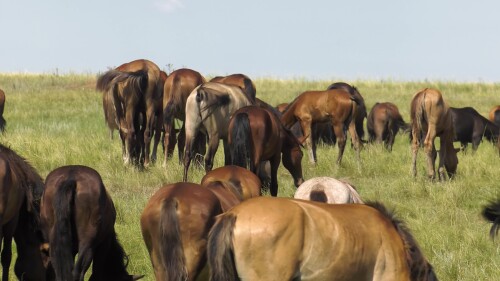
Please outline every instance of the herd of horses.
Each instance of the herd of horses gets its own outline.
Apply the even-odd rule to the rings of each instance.
[[[471,108],[458,109],[449,107],[439,90],[426,88],[416,93],[411,102],[411,123],[405,123],[395,103],[376,103],[368,113],[362,96],[356,88],[343,82],[335,83],[322,91],[305,91],[289,103],[274,107],[257,97],[254,83],[244,74],[236,74],[207,80],[198,72],[188,69],[179,69],[167,75],[151,61],[137,60],[108,71],[98,78],[96,88],[102,92],[105,120],[112,138],[114,129],[119,131],[124,163],[146,167],[156,160],[158,145],[162,143],[164,151],[163,165],[167,165],[177,143],[180,162],[184,165],[183,182],[167,184],[156,191],[146,204],[140,219],[143,240],[149,253],[156,280],[438,280],[434,270],[405,224],[379,202],[365,202],[351,183],[326,176],[304,180],[302,173],[302,149],[305,145],[311,165],[317,163],[316,146],[321,138],[339,146],[339,153],[336,163],[340,165],[349,133],[359,164],[364,135],[363,123],[367,119],[368,141],[382,143],[391,152],[397,131],[409,132],[413,154],[412,168],[415,177],[418,150],[423,147],[426,156],[428,178],[436,178],[435,161],[439,153],[438,179],[453,178],[457,171],[458,157],[452,142],[472,143],[474,151],[483,137],[499,146],[500,106],[493,108],[488,120]],[[90,167],[73,165],[56,168],[43,179],[27,160],[0,143],[0,240],[2,281],[7,281],[12,257],[12,239],[16,241],[17,255],[13,273],[21,280],[82,280],[92,264],[91,280],[138,280],[144,276],[129,275],[127,270],[128,258],[117,238],[115,228],[116,210],[98,172]],[[297,188],[294,198],[275,198],[278,194],[277,170],[281,162],[290,173]],[[500,198],[482,209],[484,218],[493,223],[490,234],[493,239],[500,229]],[[204,155],[206,172],[200,183],[187,182],[190,163],[197,155]],[[213,169],[213,160],[221,138],[224,146],[224,166]],[[261,196],[264,183],[268,178],[271,197]],[[3,113],[5,94],[0,90],[0,114]],[[441,140],[439,152],[434,145],[436,136]],[[0,115],[0,130],[5,128],[5,120]],[[181,121],[180,128],[175,128],[175,118]]]

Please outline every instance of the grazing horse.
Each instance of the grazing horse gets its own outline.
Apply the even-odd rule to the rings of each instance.
[[[389,102],[385,102],[383,103],[376,103],[372,108],[367,119],[367,128],[369,136],[369,143],[375,141],[378,143],[384,143],[387,150],[391,151],[395,140],[395,137],[399,130],[407,131],[411,128],[409,124],[405,123],[396,105]]]
[[[346,142],[345,128],[348,128],[357,154],[358,163],[360,158],[359,156],[361,145],[356,129],[354,120],[356,120],[358,106],[361,102],[358,98],[343,90],[337,89],[323,91],[307,91],[302,93],[293,101],[288,106],[282,114],[281,121],[286,128],[290,128],[299,120],[303,134],[306,138],[306,145],[309,155],[310,163],[316,164],[316,152],[312,140],[311,127],[314,123],[330,121],[338,141],[339,153],[337,160],[337,164],[341,163],[342,158]]]
[[[200,184],[203,186],[207,186],[213,182],[230,182],[236,189],[240,195],[240,197],[244,200],[251,198],[256,197],[261,195],[261,181],[255,174],[248,170],[239,166],[231,165],[220,167],[206,173],[202,179]]]
[[[174,119],[180,119],[183,123],[179,132],[178,143],[179,162],[183,160],[183,156],[185,141],[185,112],[186,102],[189,95],[195,88],[205,82],[205,79],[199,72],[185,68],[173,71],[166,80],[164,85],[163,102],[164,132],[165,131],[164,145],[165,149],[164,165],[166,165],[167,158],[171,157],[174,151],[175,143]],[[197,152],[204,155],[205,143],[205,139],[201,138],[198,142],[202,142],[197,146]],[[203,136],[201,133],[199,136]]]
[[[155,137],[153,151],[151,157],[153,161],[156,159],[157,146],[161,137],[162,120],[163,82],[164,77],[157,65],[150,61],[141,59],[120,65],[120,66],[101,75],[97,81],[96,88],[104,93],[112,90],[114,104],[116,111],[116,115],[120,130],[125,136],[125,143],[129,146],[128,150],[130,151],[132,146],[128,143],[134,139],[140,139],[143,144],[144,152],[142,152],[145,166],[149,165],[150,159],[150,143],[154,131]],[[119,83],[129,79],[141,80],[140,87],[132,87],[131,92],[127,95],[133,95],[133,98],[125,97],[126,93],[119,90],[125,87],[120,87]],[[137,131],[137,125],[139,118],[143,119],[141,128],[141,132]],[[128,103],[129,99],[133,99],[134,103]],[[140,132],[144,136],[137,136]],[[128,158],[124,160],[128,164]]]
[[[489,120],[494,123],[498,126],[500,126],[500,105],[497,105],[492,108],[489,113]]]
[[[164,280],[195,280],[206,265],[206,248],[208,233],[215,220],[215,216],[222,213],[221,205],[216,195],[209,189],[193,183],[178,183],[163,186],[151,197],[142,213],[140,221],[143,239],[148,250],[157,281]]]
[[[240,87],[250,100],[254,102],[256,101],[256,89],[254,84],[252,80],[247,76],[243,74],[230,74],[232,75],[224,76],[218,76],[211,79],[210,82],[217,82]]]
[[[497,235],[500,228],[500,197],[495,200],[497,201],[492,201],[486,206],[484,208],[482,212],[483,217],[488,221],[492,223],[492,226],[490,230],[490,235],[492,239]]]
[[[2,281],[9,281],[9,271],[12,255],[12,237],[15,240],[17,249],[17,259],[14,267],[14,271],[19,280],[46,280],[45,276],[46,272],[42,261],[42,257],[39,249],[43,241],[40,240],[39,229],[39,221],[40,201],[43,191],[43,180],[33,167],[23,158],[15,153],[13,150],[0,144],[0,242],[2,273]]]
[[[227,142],[227,136],[229,121],[232,114],[241,107],[254,104],[252,102],[239,87],[212,82],[207,82],[194,89],[189,96],[186,103],[186,120],[185,124],[186,134],[186,141],[184,157],[184,174],[183,181],[187,181],[187,174],[192,157],[194,139],[200,130],[204,131],[208,138],[208,148],[205,157],[205,168],[206,172],[210,171],[213,166],[213,160],[221,138],[224,144],[225,164],[230,164],[230,157]]]
[[[354,204],[327,204],[316,202],[283,198],[260,197],[244,201],[219,217],[209,233],[208,256],[212,280],[350,280],[400,281],[409,280],[429,281],[437,279],[432,267],[425,258],[417,243],[406,226],[380,203]]]
[[[301,144],[289,130],[284,128],[277,116],[267,110],[257,106],[248,106],[239,109],[233,115],[229,124],[229,129],[228,140],[232,162],[232,164],[237,165],[244,168],[248,168],[257,175],[260,175],[261,161],[270,161],[271,173],[271,177],[270,192],[272,196],[277,196],[278,186],[277,173],[280,162],[283,161],[283,164],[293,177],[296,188],[303,182],[301,162],[303,154],[301,150]]]
[[[354,186],[345,181],[329,177],[315,177],[304,182],[298,187],[294,195],[294,199],[299,199],[315,201],[333,204],[358,203],[364,203]]]
[[[492,143],[496,144],[498,138],[500,133],[500,128],[477,112],[474,108],[470,107],[460,108],[456,108],[450,107],[455,132],[454,137],[454,141],[459,141],[461,144],[463,149],[466,149],[468,143],[472,143],[472,147],[473,151],[476,151],[481,141],[483,136]]]
[[[5,130],[6,122],[3,116],[4,109],[5,103],[5,94],[3,90],[1,88],[0,91],[0,132],[4,132]]]
[[[358,113],[356,117],[355,116],[355,121],[356,131],[361,141],[364,136],[364,125],[363,127],[364,120],[367,116],[367,112],[365,104],[364,99],[359,92],[356,87],[344,82],[337,82],[328,86],[327,90],[336,89],[340,89],[348,92],[352,96],[356,98],[357,104]]]
[[[440,181],[445,179],[445,169],[451,179],[455,175],[458,163],[457,152],[453,146],[454,128],[451,113],[447,104],[444,100],[440,91],[433,89],[426,88],[416,93],[413,98],[411,104],[412,143],[412,172],[414,177],[416,177],[416,167],[417,155],[421,140],[423,140],[424,151],[427,156],[427,172],[430,179],[435,179],[435,170],[434,166],[437,152],[433,142],[436,137],[440,138],[439,164],[438,169],[439,177]]]
[[[127,264],[125,252],[117,239],[114,227],[116,216],[116,211],[113,203],[105,188],[101,178],[97,171],[89,167],[75,165],[60,167],[50,172],[46,179],[46,183],[41,205],[41,222],[44,237],[49,241],[50,262],[58,281],[77,280],[83,281],[87,270],[92,262],[92,273],[89,280],[95,281],[100,280],[137,280],[142,277],[128,275],[126,268]],[[78,258],[75,265],[74,258],[78,252]]]

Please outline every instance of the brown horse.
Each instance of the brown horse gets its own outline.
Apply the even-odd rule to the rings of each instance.
[[[367,112],[365,104],[364,99],[359,92],[356,87],[344,82],[337,82],[330,85],[327,90],[335,89],[339,89],[343,90],[347,92],[356,99],[357,103],[357,111],[358,113],[355,118],[355,123],[356,131],[361,141],[364,136],[364,125],[363,127],[364,120],[367,116]]]
[[[492,223],[492,226],[490,230],[490,235],[492,239],[496,237],[500,228],[500,197],[495,201],[491,201],[488,205],[483,208],[482,214],[484,218],[488,221]]]
[[[14,271],[19,280],[46,280],[45,276],[46,272],[42,262],[42,257],[39,249],[42,242],[40,238],[38,225],[39,221],[40,201],[43,191],[43,180],[33,167],[23,158],[10,149],[0,144],[0,242],[2,273],[2,281],[9,281],[9,271],[12,255],[12,238],[14,237],[17,248],[17,259],[15,264]]]
[[[186,143],[184,157],[184,175],[183,180],[187,182],[187,174],[192,157],[194,139],[200,131],[206,133],[208,140],[208,148],[205,157],[205,168],[206,172],[210,171],[213,166],[213,160],[221,138],[224,144],[225,164],[230,164],[230,156],[227,143],[227,135],[230,117],[237,109],[254,103],[247,97],[239,87],[213,82],[207,82],[193,90],[187,100],[186,105],[186,120],[185,124],[186,134]]]
[[[343,180],[339,180],[329,177],[315,177],[304,182],[298,187],[294,195],[294,199],[299,199],[315,201],[332,204],[359,203],[364,203],[354,186]]]
[[[395,140],[395,136],[399,130],[407,131],[411,128],[409,124],[405,123],[396,105],[389,102],[382,103],[376,103],[372,108],[367,119],[367,128],[369,136],[369,142],[373,143],[375,141],[378,143],[384,143],[387,150],[391,151]]]
[[[316,164],[316,152],[313,146],[311,128],[312,124],[320,122],[331,122],[337,139],[339,150],[339,154],[337,160],[337,164],[341,163],[346,141],[345,128],[349,128],[349,132],[357,154],[358,163],[360,158],[359,153],[361,146],[360,140],[357,134],[354,120],[356,120],[358,104],[361,103],[356,96],[352,96],[346,91],[338,89],[323,91],[307,91],[302,93],[293,101],[289,105],[282,115],[281,120],[285,127],[289,128],[299,120],[303,134],[306,138],[306,146],[308,150],[310,162]]]
[[[489,120],[494,123],[498,126],[500,126],[500,105],[497,105],[492,108],[489,113]]]
[[[0,91],[0,132],[4,132],[5,130],[6,122],[3,116],[4,109],[5,103],[5,94],[3,90],[1,88]]]
[[[280,162],[283,161],[283,164],[293,177],[296,188],[303,182],[301,162],[302,158],[301,144],[289,130],[284,128],[277,116],[265,109],[255,106],[248,106],[239,109],[233,115],[229,124],[229,128],[228,141],[231,155],[232,163],[241,167],[248,168],[257,175],[260,175],[261,161],[270,161],[271,171],[271,177],[270,192],[272,196],[277,196],[278,186],[277,173]]]
[[[423,255],[417,243],[403,223],[399,220],[380,203],[354,204],[329,204],[284,198],[258,197],[241,203],[219,217],[209,233],[208,252],[211,280],[373,280],[395,281],[412,280],[437,280],[432,267]]]
[[[41,206],[41,220],[44,237],[49,241],[49,249],[51,265],[55,272],[56,280],[78,280],[83,281],[87,270],[92,263],[92,273],[89,280],[136,280],[142,277],[128,275],[126,268],[127,264],[125,252],[117,239],[114,227],[116,216],[114,205],[104,186],[101,178],[97,171],[89,167],[76,165],[74,166],[64,166],[51,171],[46,179],[46,184]],[[74,258],[78,252],[78,258],[75,265]]]
[[[165,150],[164,165],[166,165],[167,158],[171,157],[173,153],[176,141],[174,127],[174,118],[182,121],[183,123],[179,132],[178,143],[179,162],[183,160],[183,155],[185,143],[185,112],[186,102],[189,95],[195,88],[205,82],[205,79],[199,72],[189,69],[184,68],[173,71],[166,80],[164,85],[163,104],[164,129],[165,133],[164,144]],[[206,139],[202,138],[199,142],[202,144],[196,146],[199,153],[204,155],[205,143]]]
[[[211,79],[210,82],[214,82],[223,83],[228,85],[232,85],[240,87],[247,96],[248,98],[254,102],[256,101],[256,89],[254,84],[252,80],[247,76],[243,74],[230,74],[232,75],[224,76],[218,76]]]
[[[226,166],[220,167],[208,172],[201,180],[201,185],[207,187],[210,183],[217,182],[228,182],[232,184],[242,200],[246,200],[251,198],[261,196],[261,181],[255,174],[248,170],[239,166],[231,165]]]
[[[208,233],[215,220],[215,216],[222,213],[220,202],[216,195],[208,189],[193,183],[178,183],[167,185],[161,188],[151,197],[141,215],[141,228],[144,241],[148,250],[157,280],[195,280],[206,265],[206,246]]]
[[[445,169],[451,179],[455,175],[458,163],[457,151],[453,146],[454,130],[452,118],[449,107],[438,90],[426,88],[416,93],[413,98],[411,104],[412,143],[412,150],[413,154],[412,165],[413,176],[415,177],[417,172],[416,167],[417,155],[421,140],[423,140],[424,151],[427,156],[427,172],[430,179],[435,179],[435,170],[434,166],[437,152],[433,142],[436,137],[440,138],[439,164],[438,169],[440,181],[445,179]]]
[[[163,85],[162,76],[161,72],[157,65],[150,61],[146,60],[137,60],[123,64],[115,69],[107,72],[100,76],[95,87],[104,93],[112,91],[114,104],[117,118],[120,130],[125,136],[125,142],[130,153],[133,139],[140,139],[143,143],[144,152],[141,151],[145,167],[150,163],[150,143],[154,132],[155,138],[152,155],[151,155],[153,162],[156,158],[156,150],[161,137],[162,119]],[[126,93],[119,91],[125,89],[117,84],[129,79],[134,79],[142,82],[136,87],[132,87],[129,94],[135,97],[125,97]],[[140,133],[144,135],[138,136],[139,132],[137,126],[141,117],[143,119]]]

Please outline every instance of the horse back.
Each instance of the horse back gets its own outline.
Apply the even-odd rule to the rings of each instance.
[[[205,78],[198,72],[187,68],[184,68],[173,71],[167,78],[164,84],[163,103],[163,108],[166,109],[169,103],[173,103],[170,110],[175,110],[175,114],[184,120],[184,114],[186,102],[187,98],[192,91],[198,86],[205,82]]]
[[[236,188],[242,195],[244,201],[251,198],[261,196],[261,179],[252,172],[247,169],[238,166],[232,165],[227,165],[207,172],[205,176],[201,179],[201,185],[205,186],[212,182],[219,181],[228,181],[232,183]]]

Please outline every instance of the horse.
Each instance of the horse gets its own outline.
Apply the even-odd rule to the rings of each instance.
[[[126,63],[121,65],[115,69],[110,70],[99,77],[95,88],[103,93],[112,91],[113,93],[116,115],[120,130],[125,136],[125,143],[129,146],[128,150],[131,151],[131,142],[133,138],[139,138],[136,124],[141,112],[142,114],[143,123],[140,137],[143,143],[143,150],[142,154],[144,166],[148,166],[150,161],[150,143],[154,131],[155,137],[151,159],[154,163],[156,159],[157,146],[161,138],[162,118],[163,86],[162,80],[165,79],[158,66],[150,61],[142,59]],[[140,80],[140,88],[132,87],[130,95],[134,96],[133,98],[125,97],[123,92],[118,92],[117,83],[122,82],[129,79]],[[133,105],[127,102],[130,99],[134,99]],[[124,160],[128,164],[128,157]]]
[[[116,211],[112,200],[106,190],[99,173],[90,167],[77,165],[58,167],[46,176],[45,190],[42,197],[41,208],[41,226],[44,237],[49,243],[48,247],[50,259],[50,264],[54,271],[57,280],[84,280],[85,274],[92,262],[92,273],[89,280],[95,281],[100,280],[138,280],[144,276],[130,276],[126,269],[128,260],[122,247],[117,239],[114,227],[116,216]],[[78,252],[78,257],[75,264],[74,259]]]
[[[332,204],[363,203],[361,197],[354,186],[343,180],[339,180],[329,177],[316,177],[305,181],[296,189],[294,196],[295,199],[299,199],[315,201]]]
[[[390,102],[379,103],[377,102],[371,109],[367,119],[367,128],[369,136],[369,142],[372,143],[375,141],[378,143],[384,143],[387,150],[391,152],[395,139],[396,135],[400,129],[404,131],[409,131],[410,127],[403,119],[396,105]]]
[[[364,99],[357,89],[357,88],[347,83],[343,82],[336,82],[327,87],[327,90],[336,89],[340,89],[345,91],[355,98],[358,103],[357,109],[358,113],[355,119],[355,123],[356,131],[358,135],[360,140],[363,140],[364,134],[364,125],[363,127],[364,120],[367,116],[367,112],[365,104]]]
[[[230,74],[232,75],[224,76],[217,76],[211,79],[210,82],[214,82],[223,83],[228,85],[232,85],[240,87],[247,96],[252,102],[256,102],[256,89],[254,84],[252,80],[247,76],[243,74]]]
[[[392,280],[396,281],[413,280],[426,281],[437,280],[431,264],[427,261],[414,238],[403,222],[397,218],[380,203],[372,202],[366,204],[330,204],[285,198],[257,197],[243,202],[218,217],[209,234],[208,241],[208,261],[211,272],[211,280],[358,280]]]
[[[220,167],[210,171],[203,176],[200,184],[205,187],[209,186],[212,182],[229,182],[234,188],[237,194],[237,197],[241,198],[242,200],[246,200],[254,197],[261,196],[261,188],[262,184],[260,179],[255,174],[248,170],[239,166],[231,165],[226,166]]]
[[[3,90],[1,88],[0,90],[0,132],[4,132],[5,130],[6,125],[6,121],[3,116],[4,109],[5,103],[5,94]]]
[[[500,228],[500,197],[494,201],[490,201],[488,205],[483,208],[482,212],[482,216],[488,221],[492,223],[492,226],[490,230],[490,237],[493,239],[497,236]]]
[[[39,232],[39,222],[40,200],[44,187],[42,178],[32,166],[25,159],[9,148],[0,143],[0,242],[2,273],[2,281],[9,281],[9,272],[12,256],[12,238],[14,238],[17,249],[17,258],[14,268],[14,272],[19,280],[46,280],[46,272],[40,251],[40,246],[43,242]]]
[[[450,107],[451,114],[455,131],[454,137],[454,141],[458,141],[462,144],[462,149],[465,150],[468,143],[472,143],[472,147],[473,151],[476,151],[481,141],[483,136],[489,141],[495,145],[500,133],[500,127],[487,119],[480,114],[472,107],[458,108]]]
[[[150,198],[143,211],[140,220],[143,239],[148,250],[155,274],[156,280],[196,280],[206,265],[206,248],[208,233],[215,220],[215,216],[222,213],[221,205],[216,195],[209,189],[193,183],[176,183],[163,186]]]
[[[445,179],[445,169],[450,179],[452,179],[456,172],[458,163],[457,152],[453,146],[454,130],[452,116],[448,105],[444,100],[440,91],[435,89],[426,88],[416,93],[411,102],[412,149],[412,172],[414,177],[416,177],[416,167],[417,155],[420,144],[423,140],[424,151],[427,156],[427,169],[428,177],[433,180],[435,177],[435,170],[434,165],[437,153],[434,143],[436,137],[440,138],[439,164],[438,169],[439,177],[440,181]]]
[[[187,98],[192,91],[198,86],[206,82],[205,78],[198,72],[187,68],[182,68],[172,72],[166,80],[164,84],[163,103],[163,107],[164,129],[165,133],[164,144],[165,149],[164,166],[166,166],[167,158],[171,157],[173,153],[175,145],[174,118],[181,120],[183,124],[179,132],[178,143],[179,162],[183,160],[183,156],[185,141],[185,110]],[[205,154],[205,139],[201,138],[198,142],[197,151],[201,154]],[[200,134],[200,138],[204,135]]]
[[[186,120],[185,124],[186,134],[186,141],[184,157],[184,174],[183,181],[187,181],[187,174],[192,156],[193,146],[194,140],[199,131],[203,131],[208,136],[208,148],[205,157],[205,171],[207,172],[211,170],[213,166],[213,160],[219,144],[219,140],[222,139],[224,144],[225,164],[230,164],[230,158],[227,142],[227,134],[230,117],[236,110],[244,106],[254,104],[239,87],[213,82],[207,82],[194,89],[189,96],[186,103]]]
[[[271,177],[270,192],[272,196],[277,196],[278,186],[277,173],[280,162],[282,161],[285,167],[293,177],[295,186],[298,187],[303,181],[301,161],[303,154],[301,150],[301,144],[290,131],[284,128],[277,116],[269,111],[257,106],[248,106],[238,109],[233,115],[229,124],[228,140],[232,162],[232,164],[245,168],[248,168],[257,175],[260,175],[261,161],[270,161],[271,173]]]
[[[358,97],[340,89],[334,89],[323,91],[307,91],[302,93],[290,103],[283,113],[281,119],[282,123],[286,128],[290,128],[299,120],[303,134],[306,138],[305,140],[311,165],[316,163],[316,152],[312,142],[311,125],[320,122],[331,122],[334,131],[337,138],[339,153],[336,163],[340,165],[345,147],[346,137],[344,129],[348,127],[354,147],[356,151],[358,162],[360,158],[359,156],[361,145],[356,129],[355,122],[357,114],[358,106],[361,102]]]
[[[492,108],[489,113],[489,120],[494,123],[498,126],[500,126],[500,105],[497,105]]]

